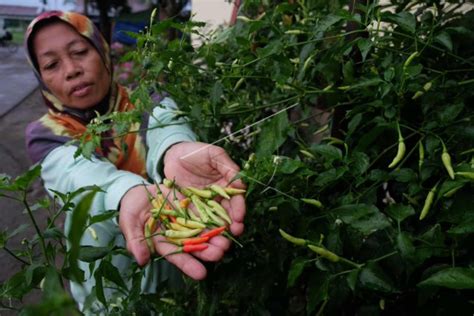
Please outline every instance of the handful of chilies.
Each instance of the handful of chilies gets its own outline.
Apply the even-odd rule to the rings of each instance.
[[[215,200],[216,197],[221,197],[225,199],[230,199],[233,195],[245,193],[245,190],[229,187],[223,187],[215,184],[203,189],[191,187],[178,187],[172,180],[166,179],[162,183],[171,190],[165,197],[161,192],[151,199],[152,208],[151,215],[144,228],[144,235],[149,249],[152,254],[156,251],[151,237],[158,235],[163,235],[166,241],[179,246],[178,250],[172,253],[190,253],[204,250],[208,247],[207,243],[212,237],[223,234],[231,237],[227,232],[228,225],[232,224],[232,220],[225,208],[220,203]],[[178,198],[177,193],[178,191],[183,198]]]

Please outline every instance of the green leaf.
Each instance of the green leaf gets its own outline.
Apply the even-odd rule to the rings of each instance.
[[[444,287],[452,289],[474,289],[474,270],[467,268],[456,267],[454,268],[448,268],[435,273],[433,275],[419,283],[418,282],[418,286],[435,286]]]
[[[127,287],[117,268],[110,262],[106,260],[102,260],[99,269],[101,272],[102,277],[114,283],[123,289],[127,290]]]
[[[362,61],[365,61],[367,55],[372,47],[372,41],[368,39],[364,38],[360,38],[357,42],[357,44],[362,56]]]
[[[370,164],[370,159],[368,155],[362,152],[354,152],[352,155],[350,165],[349,164],[350,169],[349,169],[352,174],[357,175],[361,175],[366,172]]]
[[[107,211],[91,217],[89,221],[89,225],[95,224],[96,223],[105,221],[115,217],[119,215],[118,214],[117,210],[111,210]]]
[[[110,247],[103,247],[85,246],[81,246],[78,258],[80,261],[89,262],[93,262],[97,260],[101,259],[111,253],[112,248]]]
[[[359,277],[360,269],[354,269],[354,270],[347,274],[346,280],[349,287],[353,292],[355,292],[357,283]]]
[[[408,217],[413,215],[415,214],[415,210],[414,209],[411,205],[397,204],[390,204],[385,210],[386,213],[391,217],[399,222],[401,222]]]
[[[436,36],[434,37],[434,41],[439,43],[441,44],[450,51],[452,52],[453,48],[453,44],[451,38],[451,37],[448,32],[443,31]]]
[[[404,232],[399,232],[401,233],[397,234],[396,243],[397,247],[401,254],[402,258],[410,258],[415,252],[415,248],[412,242],[411,238],[408,234]]]
[[[470,218],[461,222],[460,224],[448,230],[447,232],[451,234],[461,235],[465,234],[467,234],[465,235],[474,233],[474,218]]]
[[[403,11],[396,14],[386,13],[385,15],[387,16],[387,20],[395,23],[399,25],[401,28],[410,33],[415,33],[416,29],[416,20],[414,16],[410,13],[405,11]]]
[[[338,208],[332,210],[331,213],[334,216],[341,219],[344,223],[349,225],[349,226],[365,235],[369,235],[379,230],[381,230],[390,226],[390,223],[385,215],[380,212],[374,205],[358,204],[354,204],[350,205],[345,205]]]
[[[349,121],[348,126],[348,134],[353,134],[354,132],[357,128],[362,120],[363,115],[362,113],[358,113]]]
[[[295,283],[296,281],[303,271],[306,263],[307,261],[306,259],[298,258],[297,257],[292,263],[289,270],[288,277],[288,287],[292,287]]]
[[[93,190],[93,191],[86,194],[80,201],[72,212],[71,222],[69,230],[67,235],[70,243],[70,249],[68,259],[71,275],[74,281],[81,282],[81,278],[82,276],[81,271],[78,265],[78,261],[80,249],[80,243],[84,230],[85,230],[90,208],[93,200],[97,191]]]
[[[409,168],[403,168],[401,169],[395,169],[395,170],[391,172],[391,174],[394,178],[396,181],[404,183],[410,182],[416,180],[417,176],[414,170]]]
[[[315,184],[318,186],[322,187],[328,185],[342,177],[347,171],[347,167],[342,167],[336,169],[334,168],[320,173],[315,180]]]
[[[383,292],[388,293],[394,293],[396,290],[388,276],[384,272],[379,266],[373,263],[371,263],[364,267],[361,271],[359,275],[359,281],[362,287],[375,291]]]
[[[41,165],[36,165],[31,168],[25,173],[19,176],[14,180],[13,185],[16,190],[26,190],[34,181],[40,177],[41,173]]]
[[[317,144],[319,145],[314,145],[310,148],[313,153],[320,155],[330,162],[331,162],[335,160],[341,160],[342,158],[342,153],[340,149],[334,146],[325,144]]]
[[[464,103],[454,103],[456,104],[452,104],[442,107],[440,110],[438,114],[439,117],[441,122],[446,123],[450,123],[454,121],[462,111],[464,108]]]
[[[264,124],[258,138],[258,142],[256,153],[257,156],[266,156],[270,155],[278,149],[285,141],[290,128],[288,119],[287,114],[283,112],[275,116]]]
[[[221,82],[220,81],[216,81],[213,86],[211,91],[210,98],[212,106],[215,106],[220,102],[222,94],[223,94],[223,87]]]

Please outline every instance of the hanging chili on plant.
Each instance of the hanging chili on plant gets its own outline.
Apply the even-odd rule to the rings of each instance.
[[[453,179],[455,178],[454,171],[452,166],[451,157],[447,150],[446,146],[445,145],[443,141],[442,143],[443,151],[441,157],[441,159],[445,168],[447,171],[450,178]]]
[[[429,192],[425,199],[425,201],[422,210],[420,214],[419,220],[423,220],[427,215],[429,211],[434,200],[435,195],[438,184],[438,182]]]
[[[406,145],[405,145],[403,136],[401,133],[400,127],[397,121],[397,125],[398,137],[398,145],[397,154],[389,165],[388,168],[394,168],[403,158],[405,154],[406,149]]]

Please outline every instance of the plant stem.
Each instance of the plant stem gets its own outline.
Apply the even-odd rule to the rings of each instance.
[[[370,262],[377,262],[392,256],[398,253],[398,251],[394,251],[392,252],[391,252],[375,259],[370,260]]]
[[[39,239],[41,248],[46,261],[47,265],[50,265],[49,257],[47,253],[46,248],[44,237],[42,234],[40,229],[33,215],[32,211],[26,198],[26,192],[24,192],[23,197],[23,204],[24,204],[28,214],[33,224]]]
[[[16,259],[17,260],[23,263],[24,264],[29,265],[31,264],[27,262],[22,259],[16,255],[10,250],[6,247],[2,248],[10,255]]]

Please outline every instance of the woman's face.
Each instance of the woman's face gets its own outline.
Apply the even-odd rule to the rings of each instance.
[[[97,50],[83,37],[70,26],[61,22],[57,22],[43,27],[36,33],[33,43],[34,51],[38,64],[40,74],[43,81],[54,96],[62,103],[71,108],[78,109],[87,109],[99,103],[108,93],[111,82],[111,76]]]

